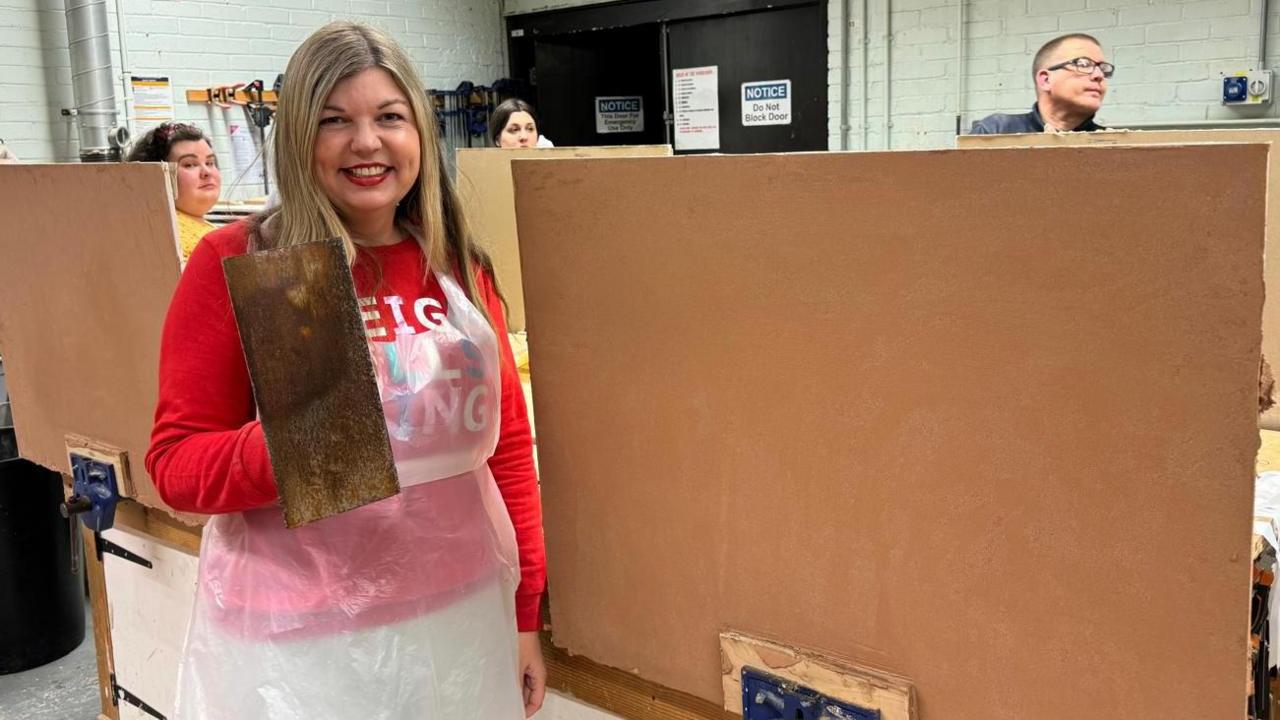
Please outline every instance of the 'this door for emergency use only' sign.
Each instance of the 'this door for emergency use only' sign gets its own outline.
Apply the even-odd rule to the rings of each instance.
[[[792,124],[791,80],[780,80],[750,82],[742,84],[742,126],[782,125]]]
[[[642,96],[600,96],[595,98],[596,110],[595,114],[597,134],[640,132],[644,131],[643,102]]]

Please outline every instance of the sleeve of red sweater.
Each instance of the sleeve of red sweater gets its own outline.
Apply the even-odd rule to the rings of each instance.
[[[517,625],[521,633],[540,629],[540,600],[546,585],[545,552],[540,494],[533,456],[533,442],[524,394],[507,334],[504,311],[490,278],[482,273],[479,284],[497,333],[501,355],[501,419],[498,443],[489,465],[508,510],[516,534],[521,572],[521,581],[516,594]]]
[[[245,244],[244,226],[236,225],[211,233],[193,252],[177,286],[166,317],[161,340],[158,403],[146,466],[162,499],[174,509],[209,514],[236,512],[273,503],[278,496],[261,426],[257,419],[251,386],[223,272],[222,257],[243,252]]]

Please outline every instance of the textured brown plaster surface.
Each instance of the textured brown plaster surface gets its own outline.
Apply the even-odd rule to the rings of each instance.
[[[466,217],[479,242],[491,255],[499,285],[507,301],[509,329],[514,332],[525,330],[525,315],[513,189],[510,167],[514,159],[545,159],[669,156],[673,153],[670,145],[618,146],[519,149],[457,149],[458,186],[465,205]]]
[[[1113,131],[1093,133],[992,135],[967,135],[956,138],[959,148],[1025,147],[1046,145],[1055,147],[1081,145],[1104,146],[1205,143],[1210,142],[1259,143],[1280,141],[1280,129],[1215,129],[1209,130]],[[1267,182],[1267,230],[1265,270],[1264,274],[1268,297],[1264,304],[1263,339],[1263,354],[1280,362],[1280,154],[1270,158]],[[1280,409],[1271,409],[1262,416],[1260,426],[1280,431]],[[1231,211],[1236,207],[1231,198],[1224,198],[1227,203],[1219,211]]]
[[[21,455],[39,464],[70,474],[65,445],[66,434],[76,434],[126,450],[138,501],[153,507],[164,508],[143,465],[156,405],[159,344],[163,321],[180,272],[172,206],[164,167],[154,164],[0,165],[0,343]]]
[[[573,652],[715,702],[722,701],[717,633],[731,627],[904,675],[916,684],[922,717],[947,719],[1236,717],[1243,713],[1253,467],[1255,460],[1267,147],[1219,146],[708,157],[513,164],[535,383],[555,641]]]

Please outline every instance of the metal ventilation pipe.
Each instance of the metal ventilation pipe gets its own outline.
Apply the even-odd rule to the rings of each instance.
[[[116,124],[117,111],[115,102],[108,30],[108,16],[105,0],[67,0],[66,13],[75,109],[69,112],[76,117],[80,144],[80,158],[82,162],[119,160],[122,148],[128,142],[128,129]]]

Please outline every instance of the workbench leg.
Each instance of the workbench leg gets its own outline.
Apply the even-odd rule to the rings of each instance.
[[[99,720],[120,720],[119,710],[113,698],[112,676],[114,672],[114,667],[106,584],[103,564],[95,552],[95,540],[93,532],[81,526],[84,554],[84,567],[87,574],[91,606],[94,641],[96,651],[101,709]]]

